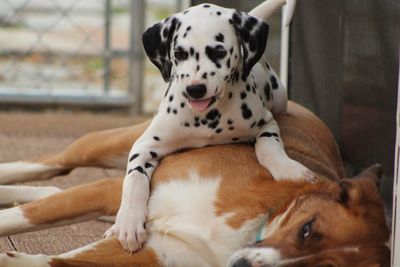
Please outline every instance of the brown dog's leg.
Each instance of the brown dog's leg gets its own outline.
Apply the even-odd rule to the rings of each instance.
[[[69,146],[61,153],[40,158],[35,160],[21,161],[6,163],[0,163],[0,184],[7,184],[31,180],[49,179],[57,175],[67,174],[76,167],[91,166],[95,167],[116,168],[125,168],[128,154],[130,149],[135,141],[143,132],[147,127],[149,122],[145,122],[134,126],[108,130],[90,133],[80,138]]]
[[[113,267],[121,266],[142,267],[161,267],[162,265],[153,249],[149,247],[145,247],[136,253],[130,254],[121,247],[117,239],[111,237],[110,239],[102,240],[86,246],[57,256],[37,255],[30,255],[23,253],[15,252],[11,252],[4,254],[0,254],[0,266],[6,267],[11,266],[15,267],[18,266],[24,267],[28,266],[55,267],[90,267],[96,266]]]
[[[119,207],[122,187],[122,179],[104,179],[99,181],[92,183],[72,188],[26,204],[12,208],[0,211],[0,236],[32,231],[80,222],[97,218],[106,215],[115,215]]]

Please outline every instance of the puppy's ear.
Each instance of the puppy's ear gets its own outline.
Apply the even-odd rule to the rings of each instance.
[[[147,55],[153,63],[160,71],[164,80],[166,81],[170,80],[172,64],[170,52],[171,53],[172,38],[174,33],[177,26],[178,20],[174,17],[170,17],[152,26],[145,31],[142,36],[142,41],[144,49]]]
[[[263,54],[265,50],[267,42],[269,31],[269,26],[262,21],[245,13],[236,11],[233,14],[230,22],[234,27],[239,39],[241,46],[243,54],[242,55],[243,64],[242,79],[245,80],[249,74],[252,68],[259,60]]]

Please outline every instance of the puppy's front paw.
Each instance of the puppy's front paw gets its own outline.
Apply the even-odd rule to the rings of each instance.
[[[120,210],[117,215],[115,224],[105,232],[104,237],[108,238],[112,236],[116,236],[119,240],[122,247],[127,250],[131,253],[139,250],[147,239],[147,233],[145,227],[145,212],[140,213],[135,210],[129,212]]]
[[[294,160],[288,158],[277,162],[271,166],[267,166],[270,172],[275,180],[305,180],[311,182],[316,182],[316,175],[310,170],[300,163]]]

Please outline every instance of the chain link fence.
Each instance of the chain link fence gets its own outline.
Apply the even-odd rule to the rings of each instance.
[[[155,72],[148,63],[143,64],[143,55],[140,40],[145,21],[149,24],[173,12],[182,1],[164,1],[156,0],[148,1],[145,9],[145,0],[46,0],[1,0],[0,5],[0,103],[33,103],[102,105],[131,106],[138,112],[142,110],[143,71],[151,79],[144,84],[148,87],[163,87],[158,77],[151,74]],[[149,98],[154,94],[150,88]],[[153,110],[150,105],[146,110]]]

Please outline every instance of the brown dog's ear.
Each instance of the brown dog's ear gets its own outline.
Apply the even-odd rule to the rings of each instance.
[[[357,204],[363,199],[380,203],[381,199],[378,192],[378,188],[380,181],[382,173],[382,169],[380,164],[376,164],[369,167],[356,176],[350,179],[345,179],[341,181],[339,185],[341,190],[338,198],[339,202],[349,206],[353,204]]]
[[[382,168],[380,164],[374,164],[362,171],[360,174],[353,178],[354,179],[369,179],[373,182],[374,182],[377,187],[379,187],[380,182],[382,174]]]
[[[355,205],[360,202],[361,194],[357,186],[355,186],[351,180],[345,179],[339,183],[340,189],[340,193],[338,199],[339,202],[347,206],[351,206]]]

